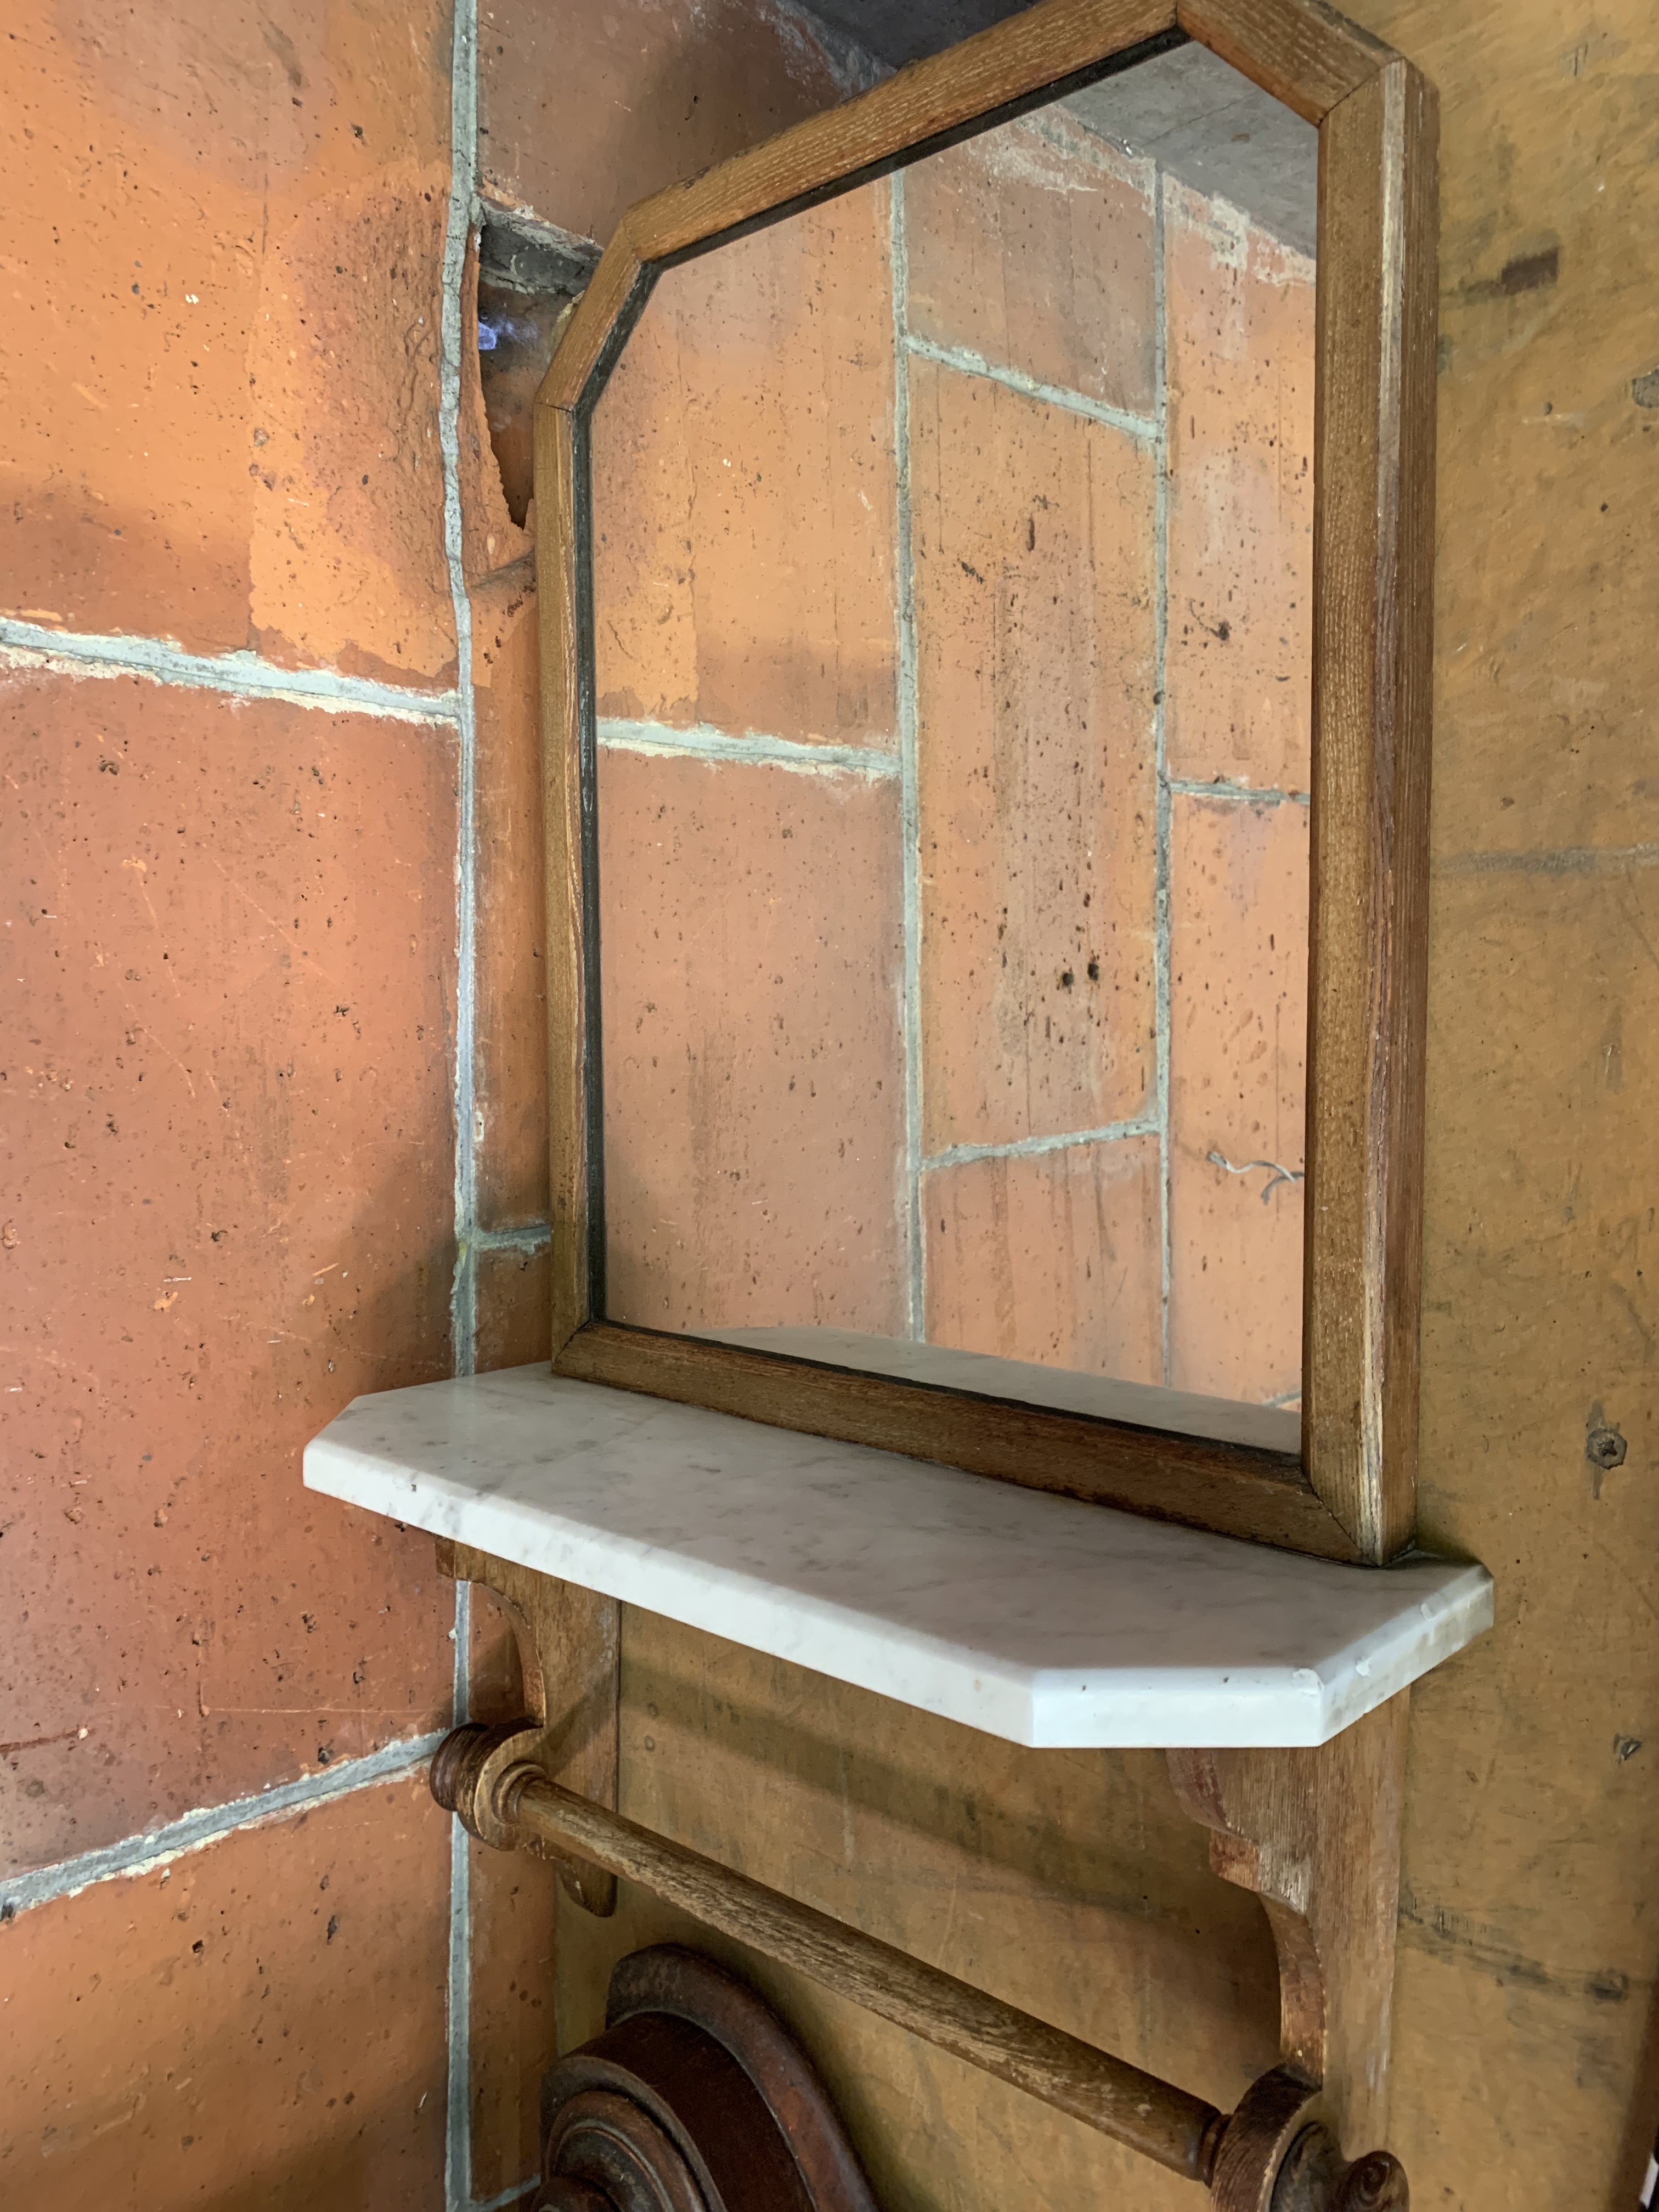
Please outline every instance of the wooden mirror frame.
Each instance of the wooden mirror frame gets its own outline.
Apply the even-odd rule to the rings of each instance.
[[[629,210],[567,325],[536,402],[534,430],[546,843],[554,1371],[1328,1557],[1382,1564],[1411,1542],[1417,1449],[1429,744],[1431,716],[1437,191],[1436,94],[1409,62],[1316,0],[1046,0],[1041,4]],[[1319,130],[1310,958],[1302,1448],[1300,1457],[1214,1443],[613,1323],[595,1314],[593,1289],[603,1279],[593,664],[588,442],[592,411],[660,271],[1190,40],[1202,43]]]

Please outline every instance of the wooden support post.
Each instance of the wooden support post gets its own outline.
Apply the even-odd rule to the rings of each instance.
[[[457,1579],[483,1585],[502,1603],[514,1628],[520,1658],[528,1717],[493,1733],[490,1777],[526,1760],[586,1799],[612,1810],[618,1802],[619,1607],[616,1601],[442,1538],[438,1542],[439,1571]],[[562,1887],[574,1901],[601,1917],[615,1911],[615,1875],[560,1855],[556,1859]],[[495,1820],[488,1788],[478,1797],[481,1823],[471,1831],[496,1848],[520,1847],[552,1860],[555,1856],[539,1838]]]
[[[1260,1895],[1273,1929],[1281,1977],[1281,2064],[1285,2072],[1316,2087],[1349,2157],[1385,2139],[1408,1692],[1402,1692],[1318,1749],[1170,1751],[1171,1778],[1186,1808],[1211,1832],[1211,1865],[1217,1874]]]

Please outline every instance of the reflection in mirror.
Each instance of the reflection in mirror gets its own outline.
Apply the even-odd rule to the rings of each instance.
[[[611,1319],[1139,1423],[1296,1449],[1299,1389],[1308,908],[1316,133],[1210,53],[1187,46],[665,273],[594,413],[592,453],[603,1132],[604,1311]]]

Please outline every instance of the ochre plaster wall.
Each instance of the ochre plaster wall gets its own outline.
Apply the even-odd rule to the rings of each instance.
[[[1355,0],[1352,12],[1413,58],[1438,85],[1443,109],[1440,441],[1423,1412],[1425,1536],[1482,1558],[1498,1578],[1496,1632],[1414,1692],[1397,1989],[1393,2137],[1420,2204],[1460,2212],[1624,2211],[1634,2200],[1659,2107],[1653,1760],[1659,1741],[1653,1209],[1659,1190],[1659,760],[1652,726],[1659,403],[1655,141],[1659,33],[1646,5],[1615,0],[1568,16],[1537,0]],[[1154,1760],[1025,1755],[638,1615],[624,1624],[623,1808],[1224,2100],[1272,2053],[1273,1966],[1261,1923],[1211,1880]],[[1191,2193],[947,2060],[757,1966],[810,2032],[891,2208],[1183,2204]],[[560,1958],[562,2033],[592,2031],[611,1957],[676,1923],[634,1897],[610,1929],[568,1914]],[[1613,1473],[1586,1462],[1587,1431],[1606,1424],[1628,1445]]]

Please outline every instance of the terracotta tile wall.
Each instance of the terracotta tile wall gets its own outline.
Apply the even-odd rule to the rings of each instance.
[[[710,1285],[720,1284],[731,1326],[807,1322],[890,1333],[902,1329],[904,1255],[896,1202],[903,1121],[902,883],[889,861],[900,835],[897,779],[709,761],[615,748],[601,757],[602,878],[616,888],[605,909],[606,1058],[622,1139],[635,1126],[653,1133],[648,1152],[617,1141],[607,1151],[608,1310],[644,1326],[681,1328],[704,1317]]]
[[[355,1393],[544,1356],[548,1338],[545,1088],[532,542],[507,515],[477,389],[469,238],[475,184],[577,235],[611,220],[581,182],[601,177],[617,204],[842,94],[850,64],[782,15],[619,6],[574,55],[540,11],[436,0],[280,0],[255,12],[191,1],[112,15],[76,0],[23,0],[7,15],[0,141],[8,219],[0,343],[0,741],[4,764],[0,1272],[6,1302],[0,1431],[0,2199],[171,2212],[187,2204],[469,2209],[514,2200],[534,2165],[535,2085],[552,2049],[552,1896],[507,1859],[459,1850],[415,1769],[462,1698],[502,1713],[518,1698],[503,1625],[436,1578],[429,1541],[302,1491],[301,1446]],[[678,71],[702,88],[690,126],[665,128],[663,88]],[[579,162],[536,167],[550,141],[585,120]]]
[[[1227,1396],[1291,1403],[1299,1387],[1311,554],[1312,265],[1235,211],[1112,149],[1056,107],[663,278],[595,418],[595,544],[610,1312],[664,1328],[835,1322]]]
[[[895,486],[891,466],[893,388],[889,191],[860,191],[663,277],[601,403],[596,434],[606,479],[595,495],[596,690],[600,717],[803,741],[896,748]]]
[[[7,1928],[6,2002],[0,2008],[0,2059],[8,2088],[0,2133],[0,2197],[15,2204],[349,2206],[380,2212],[444,2205],[446,1929],[443,1915],[410,1909],[446,1887],[449,1844],[419,1776],[369,1789],[231,1834],[204,1850],[37,1906]]]

